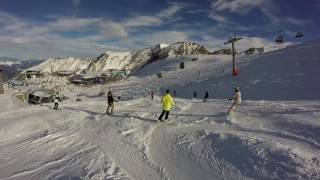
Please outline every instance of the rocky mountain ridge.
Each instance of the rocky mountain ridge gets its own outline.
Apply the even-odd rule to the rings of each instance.
[[[44,72],[53,73],[59,71],[71,71],[79,73],[84,70],[94,72],[103,72],[111,69],[124,70],[129,73],[137,70],[147,64],[159,60],[169,58],[182,56],[194,54],[209,54],[209,51],[204,47],[196,43],[186,42],[177,42],[170,45],[164,44],[160,44],[140,50],[136,51],[120,52],[106,52],[102,54],[96,58],[88,59],[82,59],[70,57],[66,58],[50,58],[44,62],[38,65],[31,68],[31,69],[38,70]]]

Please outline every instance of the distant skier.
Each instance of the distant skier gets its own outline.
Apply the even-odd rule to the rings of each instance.
[[[155,99],[154,98],[154,92],[152,90],[150,94],[151,96],[151,100]]]
[[[108,114],[113,114],[114,110],[114,101],[115,101],[114,97],[112,93],[112,91],[111,89],[108,93],[107,99],[108,105],[105,113]]]
[[[208,100],[209,95],[208,91],[206,91],[203,102],[207,102]]]
[[[231,114],[229,113],[232,112],[236,107],[236,106],[241,104],[241,94],[240,89],[241,88],[237,87],[233,90],[235,90],[235,94],[233,99],[231,98],[229,99],[234,101],[233,102],[231,106],[228,110],[227,114]]]
[[[58,108],[58,104],[60,100],[58,92],[57,91],[56,96],[55,94],[53,98],[54,102],[54,110],[57,110]]]
[[[197,98],[197,92],[195,90],[193,93],[193,97],[196,98]]]
[[[161,121],[163,121],[162,118],[164,115],[165,113],[165,119],[166,121],[169,117],[169,114],[170,110],[174,107],[175,103],[171,95],[170,94],[169,88],[167,91],[166,89],[166,94],[163,96],[161,100],[162,106],[163,111],[162,112],[158,119]]]

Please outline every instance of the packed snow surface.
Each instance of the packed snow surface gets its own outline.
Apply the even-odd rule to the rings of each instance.
[[[320,68],[320,41],[270,53],[239,58],[237,61],[240,75],[236,77],[231,76],[231,58],[227,56],[189,56],[177,59],[173,58],[155,62],[138,71],[129,79],[103,86],[85,88],[70,92],[65,88],[63,93],[67,93],[70,98],[59,104],[59,110],[53,111],[52,104],[26,105],[16,98],[16,90],[6,90],[5,94],[0,96],[0,172],[0,179],[10,180],[41,179],[133,179],[137,180],[166,179],[178,180],[213,179],[229,180],[248,179],[320,179],[320,86],[319,82]],[[160,98],[167,88],[176,92],[176,106],[171,112],[169,122],[156,122],[161,110]],[[106,107],[106,97],[99,92],[113,90],[115,96],[120,96],[124,100],[115,103],[115,112],[112,116],[104,114]],[[234,86],[240,86],[244,102],[230,115],[225,114],[232,102],[227,99],[232,96]],[[209,102],[203,102],[202,99],[206,90],[210,93]],[[155,91],[155,99],[151,100],[148,94]],[[56,83],[61,84],[62,80],[50,80],[52,84]],[[186,64],[184,69],[178,68],[182,61]],[[194,91],[198,94],[197,98],[191,98]],[[161,72],[163,78],[159,78],[156,74]]]

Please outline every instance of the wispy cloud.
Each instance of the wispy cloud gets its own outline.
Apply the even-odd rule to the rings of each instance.
[[[97,53],[102,51],[100,47],[108,48],[112,48],[99,43],[97,42],[104,38],[100,36],[96,36],[96,38],[89,38],[85,37],[79,38],[68,38],[55,32],[58,31],[62,31],[62,32],[79,30],[101,22],[101,19],[94,18],[90,19],[80,18],[79,19],[75,18],[58,19],[50,22],[37,24],[28,22],[24,20],[4,12],[0,12],[0,23],[4,26],[0,31],[0,55],[12,56],[22,58],[34,58],[56,56],[89,56],[96,55]]]
[[[129,28],[135,27],[152,26],[159,26],[163,24],[168,20],[166,19],[172,18],[182,7],[175,5],[173,5],[169,7],[168,8],[161,11],[154,16],[149,16],[139,15],[129,18],[122,22],[121,23],[124,27]]]
[[[163,10],[159,13],[158,14],[157,16],[160,18],[169,18],[175,15],[178,11],[182,9],[182,7],[177,5],[172,5],[174,6],[170,6],[169,8]]]
[[[252,11],[253,10],[259,10],[263,15],[269,19],[272,24],[281,25],[279,24],[295,25],[299,25],[301,26],[312,23],[310,20],[303,19],[295,17],[291,17],[287,16],[279,15],[281,11],[278,6],[277,2],[274,0],[212,0],[211,5],[212,10],[209,14],[209,17],[217,21],[217,22],[226,23],[230,23],[230,20],[226,22],[226,16],[222,16],[221,13],[232,13],[236,14],[245,15]]]
[[[100,25],[101,29],[100,30],[101,35],[106,39],[111,38],[120,38],[127,37],[129,35],[124,26],[119,23],[117,23],[112,21],[108,21],[106,22],[101,22]]]
[[[219,11],[227,11],[239,13],[246,13],[253,8],[259,8],[263,5],[269,1],[267,0],[228,0],[216,0],[218,1],[213,1],[211,6],[216,10]]]
[[[151,39],[151,35],[147,35],[149,40],[142,42],[145,37],[141,35],[141,40],[136,39],[133,37],[129,37],[129,32],[133,31],[137,28],[159,26],[169,22],[168,19],[174,19],[174,15],[182,8],[176,5],[172,5],[167,8],[158,12],[153,16],[136,15],[121,21],[114,21],[110,19],[96,18],[84,18],[57,16],[52,16],[48,22],[30,22],[5,12],[0,11],[0,23],[2,27],[0,30],[0,56],[5,55],[10,56],[7,52],[16,57],[29,58],[59,56],[94,56],[103,51],[115,49],[117,50],[122,49],[113,43],[109,45],[102,43],[109,39],[121,38],[117,40],[120,42],[128,41],[133,45],[140,46],[134,43],[135,42],[139,41],[140,44],[159,43],[160,39],[163,40],[158,33],[154,33],[155,37]],[[186,38],[183,34],[179,33],[163,33],[164,37],[164,40],[181,39],[182,40]],[[81,36],[69,37],[64,34],[71,32],[82,32]],[[75,6],[79,4],[81,1],[72,1]],[[124,48],[129,47],[124,44]]]
[[[274,46],[274,43],[270,40],[264,39],[266,38],[256,37],[242,37],[244,38],[237,42],[237,49],[242,51],[254,47],[256,48],[261,47],[269,47]]]
[[[72,0],[72,2],[74,6],[78,6],[80,4],[81,0]]]
[[[160,17],[144,16],[135,16],[137,17],[130,18],[123,22],[122,21],[123,26],[128,28],[133,27],[150,26],[159,26],[163,22]]]
[[[189,35],[187,32],[175,31],[158,31],[156,32],[155,32],[148,34],[144,36],[146,42],[150,45],[152,45],[160,43],[169,43],[169,44],[174,42],[181,41],[188,41],[189,39]]]
[[[295,29],[304,30],[297,27],[311,24],[315,19],[311,16],[317,13],[302,15],[292,13],[300,10],[293,6],[288,12],[280,11],[282,7],[295,3],[272,0],[207,0],[197,4],[196,1],[172,2],[178,0],[165,0],[167,7],[159,10],[160,5],[154,5],[146,0],[139,0],[139,5],[146,5],[147,11],[135,12],[129,7],[119,7],[126,12],[121,12],[117,9],[119,4],[115,4],[114,9],[107,10],[102,7],[96,8],[96,4],[91,7],[85,7],[89,1],[79,0],[65,0],[69,2],[61,11],[51,11],[37,19],[32,16],[19,16],[20,11],[9,13],[0,11],[0,56],[4,55],[24,58],[58,56],[95,56],[100,52],[111,50],[130,50],[144,48],[161,42],[168,43],[179,41],[190,41],[199,43],[211,49],[226,48],[223,43],[229,34],[235,32],[244,37],[239,43],[239,48],[244,49],[251,47],[270,46],[273,40],[271,36],[276,36],[274,32],[282,28],[283,32],[290,30],[294,33]],[[126,0],[124,4],[130,2]],[[305,19],[310,17],[311,20]],[[156,9],[158,11],[150,11]]]
[[[209,13],[209,18],[210,18],[216,21],[216,22],[223,23],[230,23],[227,17],[225,16],[224,16],[217,14],[213,13]]]
[[[102,21],[102,19],[98,18],[63,18],[61,19],[57,19],[59,20],[49,23],[48,22],[48,27],[53,30],[56,31],[83,31],[84,29],[97,24],[98,23]]]

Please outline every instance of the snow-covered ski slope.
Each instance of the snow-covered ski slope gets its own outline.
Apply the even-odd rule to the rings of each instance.
[[[181,59],[169,59],[152,63],[139,71],[132,77],[127,80],[102,87],[105,91],[112,88],[114,94],[125,99],[115,104],[115,114],[110,116],[103,114],[106,107],[106,96],[93,96],[101,91],[101,87],[86,90],[80,94],[70,95],[70,99],[62,103],[57,111],[52,110],[52,104],[45,104],[41,106],[31,106],[23,104],[16,99],[13,91],[7,91],[5,95],[0,95],[1,108],[0,121],[0,179],[74,179],[143,179],[200,180],[277,179],[320,179],[320,99],[318,78],[320,74],[320,42],[316,41],[291,49],[238,59],[239,77],[232,77],[230,71],[231,61],[229,56],[197,56],[183,58],[185,69],[179,69]],[[160,101],[162,93],[167,88],[176,91],[176,107],[171,111],[170,122],[164,123],[155,122],[161,110]],[[224,115],[231,102],[225,99],[232,96],[233,89],[236,85],[241,87],[244,102],[229,116]],[[202,98],[206,89],[210,92],[209,102],[203,103]],[[147,96],[149,91],[154,91],[156,95],[153,101]],[[196,89],[200,98],[190,98]],[[158,72],[162,72],[162,78],[156,77]],[[82,102],[76,102],[75,98],[81,98]],[[191,60],[196,57],[196,61]]]

